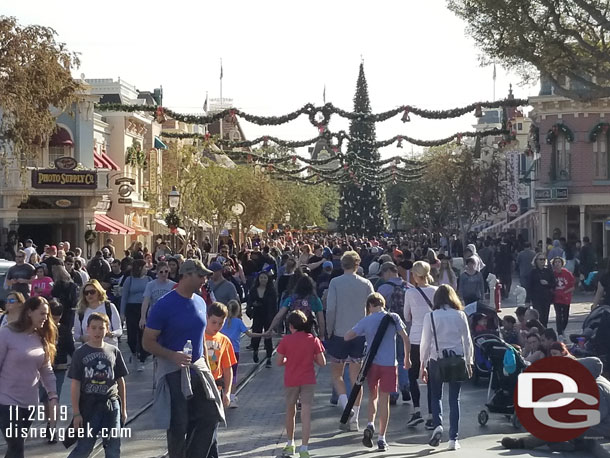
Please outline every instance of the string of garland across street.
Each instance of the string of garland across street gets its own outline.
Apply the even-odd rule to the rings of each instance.
[[[403,122],[410,122],[411,114],[428,119],[446,119],[455,118],[473,111],[476,117],[482,117],[482,108],[501,108],[521,106],[529,103],[523,99],[506,99],[492,102],[477,102],[467,106],[443,110],[429,110],[405,105],[380,113],[367,113],[343,110],[329,103],[319,107],[309,103],[290,113],[278,116],[259,116],[250,114],[235,108],[229,108],[215,113],[203,115],[180,114],[162,106],[117,104],[96,104],[99,111],[154,112],[157,122],[162,123],[169,117],[190,124],[208,124],[221,119],[236,121],[238,117],[258,125],[281,125],[296,119],[302,115],[307,115],[312,125],[318,128],[319,136],[304,140],[287,140],[267,135],[251,140],[231,141],[206,134],[162,132],[162,136],[167,138],[204,140],[207,145],[216,144],[227,148],[226,154],[234,158],[246,158],[249,164],[264,166],[268,173],[305,184],[331,183],[340,185],[348,183],[359,185],[365,183],[382,184],[399,182],[410,182],[420,178],[426,166],[424,162],[397,156],[380,160],[378,152],[366,158],[361,157],[356,150],[363,148],[375,151],[380,148],[392,145],[402,148],[404,140],[414,145],[426,147],[438,146],[454,142],[459,146],[465,137],[480,139],[491,136],[502,136],[505,141],[510,141],[512,133],[505,120],[501,129],[495,128],[477,132],[459,132],[437,140],[423,140],[400,134],[377,142],[375,138],[361,135],[351,135],[343,130],[333,133],[327,128],[332,116],[337,115],[355,122],[373,123],[386,121],[401,113]],[[267,148],[271,142],[284,148],[297,148],[315,144],[324,140],[332,152],[332,156],[321,159],[314,159],[295,154],[273,157],[237,149],[261,145]],[[308,165],[303,167],[285,167],[291,161],[294,166],[299,161]],[[345,142],[349,143],[347,153],[342,151]],[[340,164],[332,169],[327,168],[329,164]]]

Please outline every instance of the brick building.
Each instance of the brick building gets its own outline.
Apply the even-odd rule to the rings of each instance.
[[[581,240],[585,236],[589,236],[599,258],[607,257],[609,252],[609,238],[606,228],[610,229],[610,163],[608,153],[610,110],[609,99],[594,100],[590,102],[575,101],[555,95],[552,86],[543,81],[539,95],[529,99],[534,109],[530,116],[538,129],[540,152],[534,198],[539,215],[539,239],[565,237],[569,240]]]

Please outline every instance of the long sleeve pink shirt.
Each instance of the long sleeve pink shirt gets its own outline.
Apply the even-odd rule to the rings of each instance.
[[[50,392],[56,392],[56,381],[50,362],[45,360],[44,350],[40,338],[37,334],[30,334],[23,332],[15,332],[9,327],[2,327],[0,331],[0,405],[16,405],[20,407],[26,407],[38,404],[38,383],[41,379],[43,386]]]

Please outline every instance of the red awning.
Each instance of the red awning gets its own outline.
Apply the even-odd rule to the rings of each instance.
[[[49,142],[49,146],[73,146],[73,141],[69,133],[66,129],[62,128],[58,128],[55,132],[51,137]]]
[[[94,217],[96,225],[96,231],[119,235],[124,234],[134,234],[135,232],[133,229],[114,219],[106,215],[96,214],[95,213]]]
[[[117,171],[119,170],[119,166],[105,153],[98,154],[94,150],[94,164],[95,168],[104,168]]]

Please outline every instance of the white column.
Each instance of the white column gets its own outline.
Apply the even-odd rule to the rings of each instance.
[[[585,222],[586,206],[584,205],[580,205],[580,222],[579,237],[581,241],[585,235],[586,237],[587,233],[585,225]]]

